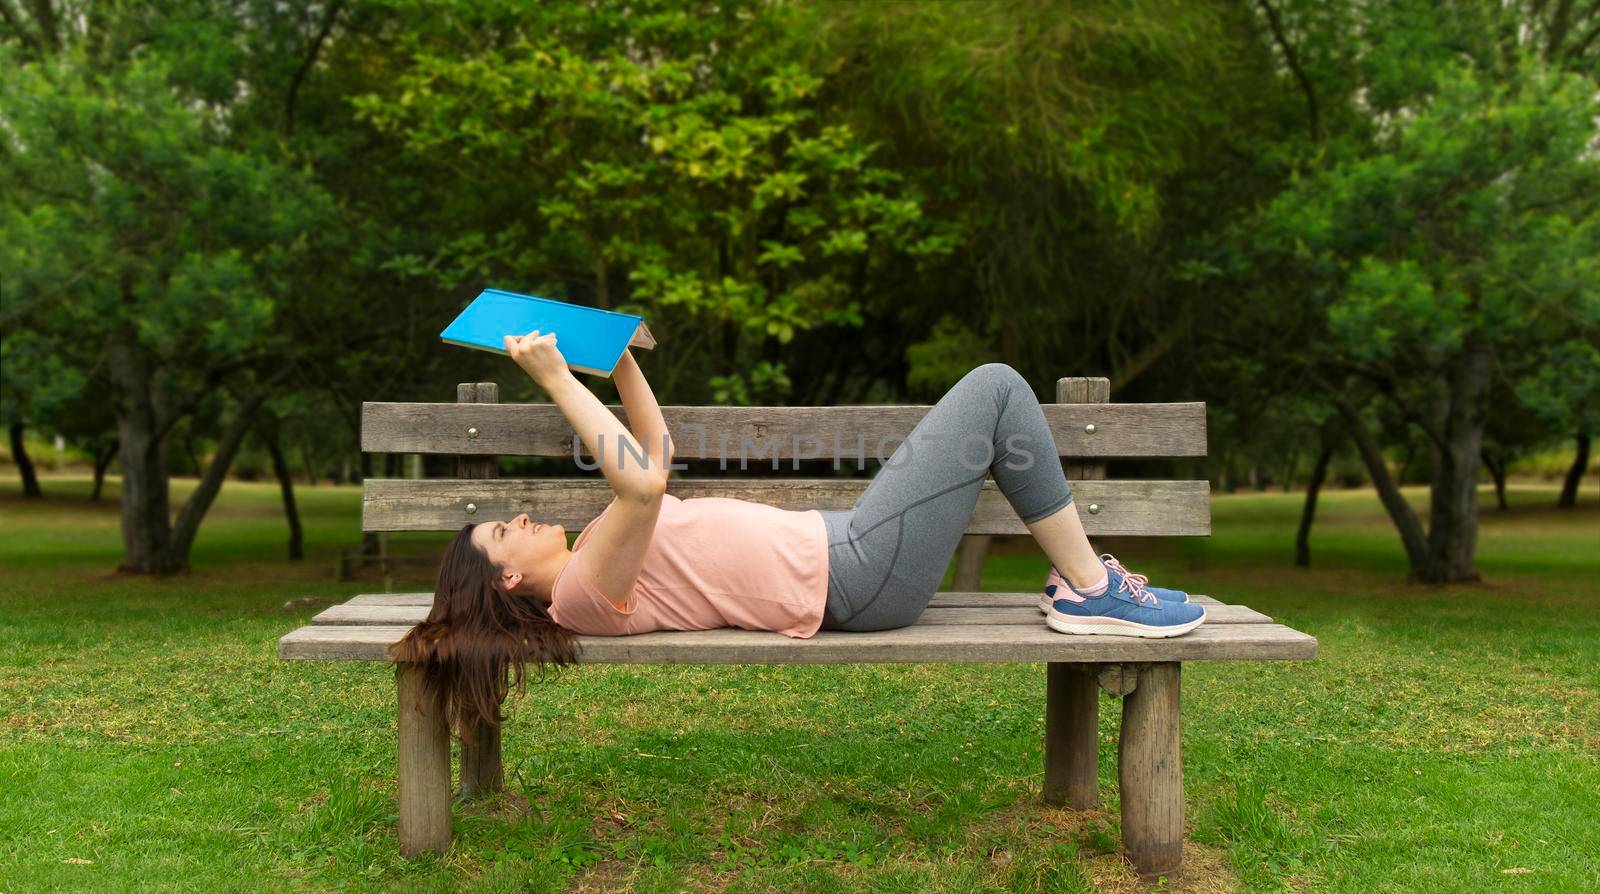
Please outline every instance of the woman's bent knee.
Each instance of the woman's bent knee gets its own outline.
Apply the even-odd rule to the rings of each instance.
[[[971,379],[1014,385],[1018,384],[1027,387],[1024,377],[1014,368],[1003,362],[992,362],[977,366],[964,376],[964,380]]]

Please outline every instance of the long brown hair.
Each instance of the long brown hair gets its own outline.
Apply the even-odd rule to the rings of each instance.
[[[514,686],[525,694],[526,664],[534,663],[542,679],[547,666],[577,663],[577,645],[573,633],[555,623],[540,600],[504,590],[500,570],[471,539],[475,524],[467,524],[457,533],[441,560],[430,614],[388,650],[396,661],[424,664],[424,697],[431,699],[462,743],[474,744],[478,727],[498,728],[503,720],[499,709],[509,692],[507,669],[514,669]]]

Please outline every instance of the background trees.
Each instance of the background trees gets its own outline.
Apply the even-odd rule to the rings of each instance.
[[[1563,501],[1574,500],[1600,410],[1595,124],[1600,18],[1592,4],[1317,0],[815,4],[646,0],[601,4],[170,0],[131,5],[0,1],[0,343],[4,424],[66,434],[91,453],[121,455],[127,570],[180,570],[206,507],[241,449],[282,478],[370,470],[356,447],[361,400],[443,398],[439,383],[499,375],[492,357],[439,346],[436,331],[485,283],[644,312],[664,349],[644,358],[665,401],[833,403],[932,398],[973,364],[1003,358],[1041,384],[1063,374],[1109,374],[1120,399],[1206,399],[1214,409],[1211,474],[1227,486],[1302,478],[1361,455],[1418,578],[1470,579],[1480,464],[1557,443],[1579,448]],[[1406,456],[1432,495],[1421,513],[1402,496],[1393,466]],[[174,517],[165,482],[199,462],[202,485]]]
[[[737,2],[703,6],[676,4],[519,6],[482,13],[475,3],[453,7],[448,15],[459,22],[481,15],[471,30],[423,27],[404,45],[404,70],[393,87],[355,98],[364,119],[448,173],[462,206],[451,236],[430,255],[406,258],[411,271],[457,291],[492,280],[646,314],[661,341],[678,345],[658,379],[667,391],[736,403],[792,399],[786,356],[797,333],[863,323],[863,316],[916,276],[920,260],[948,255],[959,238],[959,224],[924,215],[922,194],[876,158],[876,152],[820,94],[826,76],[785,52],[798,20],[790,7]]]
[[[1570,40],[1570,23],[1542,17],[1544,5],[1394,3],[1268,7],[1270,31],[1303,90],[1305,133],[1285,136],[1286,156],[1295,160],[1282,187],[1261,212],[1237,225],[1231,269],[1241,292],[1258,294],[1234,305],[1236,322],[1279,346],[1279,363],[1303,376],[1344,419],[1397,526],[1415,577],[1432,582],[1473,579],[1480,465],[1490,416],[1515,412],[1492,401],[1533,394],[1557,357],[1577,357],[1600,334],[1600,160],[1593,155],[1596,110],[1591,58]],[[1379,400],[1427,439],[1430,472],[1428,523],[1401,497],[1361,410]],[[1218,341],[1249,350],[1225,334]]]
[[[218,60],[214,79],[201,58],[139,54],[134,34],[93,18],[83,32],[61,27],[22,64],[1,65],[0,88],[9,137],[2,176],[8,197],[0,225],[6,242],[26,247],[6,279],[31,332],[53,343],[52,357],[77,356],[104,375],[115,416],[123,473],[124,569],[165,573],[182,568],[198,525],[266,391],[286,373],[284,340],[271,324],[280,304],[293,299],[285,280],[325,213],[326,200],[293,169],[234,141],[225,70],[234,60]],[[166,446],[171,431],[205,403],[220,400],[222,387],[237,392],[203,485],[172,520],[168,504]],[[173,86],[196,75],[186,91]]]

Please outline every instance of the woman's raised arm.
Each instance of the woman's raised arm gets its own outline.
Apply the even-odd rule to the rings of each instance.
[[[656,398],[631,351],[625,348],[613,374],[613,378],[633,433],[646,449],[652,465],[659,464],[666,475],[673,458],[673,445]]]
[[[550,395],[598,462],[616,497],[605,524],[599,525],[584,548],[574,553],[569,561],[582,563],[581,569],[594,585],[619,611],[632,612],[635,608],[631,595],[653,534],[666,490],[667,471],[664,464],[645,461],[646,453],[619,419],[573,375],[556,346],[556,334],[539,335],[537,331],[520,338],[505,336],[506,351]]]
[[[524,337],[505,336],[507,353],[551,396],[599,465],[617,497],[639,500],[658,499],[665,488],[667,472],[664,464],[640,459],[649,455],[624,424],[584,385],[574,376],[557,348],[555,333],[539,335],[537,330]]]

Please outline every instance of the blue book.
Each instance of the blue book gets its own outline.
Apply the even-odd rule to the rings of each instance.
[[[611,376],[625,349],[630,346],[652,349],[656,342],[640,316],[496,289],[485,289],[439,335],[447,343],[508,356],[503,341],[505,335],[525,335],[532,331],[556,333],[558,348],[571,369],[605,377]]]

